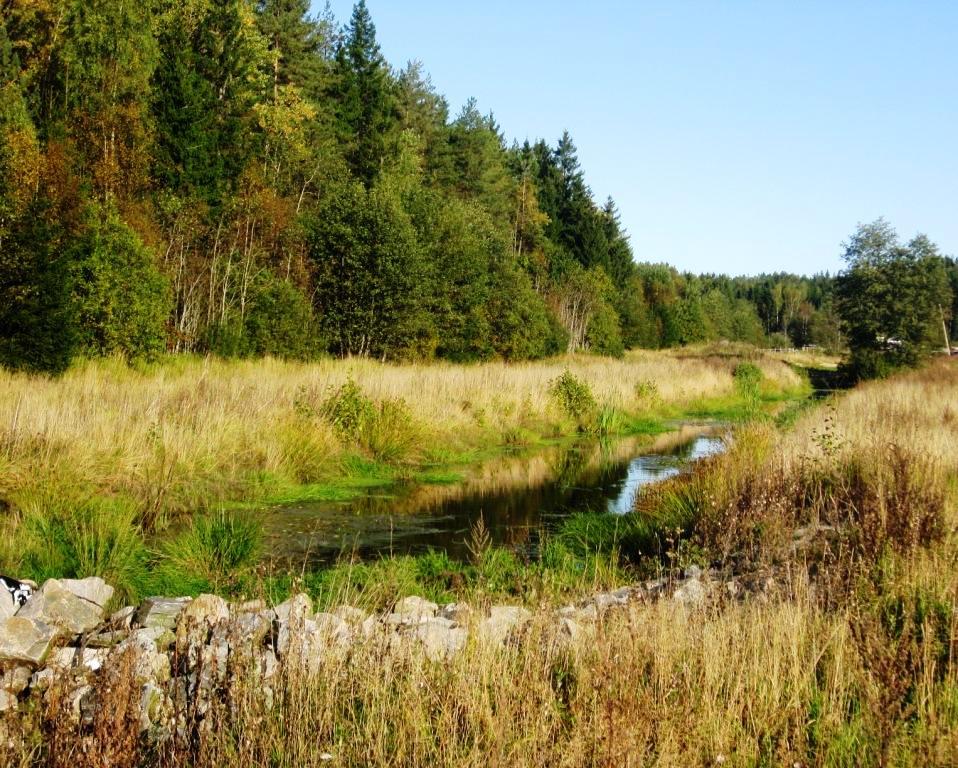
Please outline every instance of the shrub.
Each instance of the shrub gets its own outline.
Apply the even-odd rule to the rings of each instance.
[[[748,362],[738,363],[733,372],[733,376],[737,390],[742,397],[749,403],[754,403],[758,400],[760,393],[760,387],[763,379],[763,375],[761,369],[753,363]]]
[[[420,432],[405,401],[401,399],[386,399],[377,405],[350,379],[326,399],[320,407],[320,415],[335,428],[344,441],[357,443],[377,460],[394,463],[405,459],[419,442]]]
[[[42,498],[28,510],[16,533],[19,565],[24,575],[38,582],[51,578],[82,578],[90,576],[100,576],[116,587],[121,598],[133,598],[139,595],[147,572],[147,551],[138,522],[136,506],[128,499],[71,499],[67,497],[61,501],[45,502]]]
[[[596,403],[588,384],[584,381],[578,378],[567,369],[558,377],[550,383],[549,392],[552,399],[560,409],[583,429],[587,427],[596,409]]]
[[[221,512],[213,515],[199,515],[192,518],[188,528],[163,545],[158,575],[166,591],[177,593],[176,586],[180,586],[182,592],[188,593],[211,588],[215,591],[229,587],[257,562],[262,540],[262,528],[259,522],[249,514]]]

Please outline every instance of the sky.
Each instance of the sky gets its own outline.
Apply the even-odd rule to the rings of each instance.
[[[923,231],[947,254],[958,255],[958,2],[729,0],[723,2],[596,0],[591,2],[564,0],[367,0],[384,54],[394,68],[419,58],[455,113],[471,95],[477,98],[482,112],[493,112],[509,141],[543,138],[554,144],[564,129],[570,131],[595,199],[615,198],[638,261],[666,262],[683,271],[741,274],[781,271],[809,274],[842,269],[842,244],[859,224],[884,216],[905,239]],[[348,20],[353,0],[332,0],[331,7],[340,23]]]

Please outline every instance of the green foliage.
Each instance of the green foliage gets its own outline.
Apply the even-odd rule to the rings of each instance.
[[[406,403],[400,399],[387,399],[377,404],[367,397],[355,382],[350,379],[326,398],[320,409],[320,415],[335,428],[344,442],[357,444],[367,451],[375,460],[390,463],[397,463],[407,458],[420,441],[420,431]]]
[[[160,585],[176,594],[194,594],[198,589],[226,590],[257,562],[262,542],[262,526],[251,514],[222,512],[209,515],[196,515],[191,518],[188,527],[161,546],[159,563],[156,569],[156,577]]]
[[[581,426],[590,421],[597,408],[597,404],[587,383],[574,375],[569,370],[565,370],[559,377],[550,382],[549,393],[556,405],[570,418]]]
[[[935,347],[943,346],[942,327],[946,322],[945,308],[950,308],[952,298],[944,261],[938,253],[937,247],[921,234],[905,245],[900,244],[896,231],[882,219],[860,227],[846,246],[845,259],[848,266],[838,279],[836,289],[838,309],[851,352],[848,370],[855,378],[880,378],[898,367],[915,365]]]
[[[40,583],[49,578],[81,578],[98,575],[116,587],[122,599],[134,599],[141,594],[148,568],[148,554],[139,525],[137,507],[131,500],[123,498],[107,499],[83,496],[67,489],[52,487],[34,492],[19,501],[25,513],[16,535],[17,551],[7,555],[16,558],[15,566],[24,576]]]
[[[76,311],[72,296],[73,277],[68,258],[59,247],[60,230],[51,221],[47,207],[38,203],[32,205],[10,223],[0,245],[0,364],[8,367],[57,373],[67,368],[75,352],[77,340]]]
[[[736,388],[739,394],[750,407],[756,405],[759,399],[761,384],[764,378],[761,369],[753,363],[743,362],[736,365],[733,371],[733,376]]]
[[[168,284],[157,268],[153,255],[113,209],[93,205],[86,216],[85,229],[70,251],[71,270],[79,349],[90,356],[120,354],[130,359],[155,357],[165,348],[165,324],[170,310]]]

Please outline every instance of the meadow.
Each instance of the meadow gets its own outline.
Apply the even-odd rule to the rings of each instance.
[[[145,754],[123,737],[122,722],[97,745],[111,755],[125,743],[130,762],[161,765],[431,765],[879,766],[954,765],[958,747],[958,413],[958,367],[942,359],[914,372],[863,385],[813,406],[781,408],[776,416],[759,414],[738,428],[729,451],[640,496],[629,527],[611,532],[598,515],[577,531],[581,547],[614,557],[615,567],[638,562],[668,577],[697,562],[743,584],[761,582],[764,587],[698,606],[663,598],[609,614],[577,642],[556,636],[552,619],[556,593],[536,591],[533,622],[520,639],[499,649],[472,642],[450,662],[434,662],[421,655],[395,654],[372,642],[326,658],[317,677],[286,675],[270,709],[255,686],[238,681],[230,696],[209,715],[215,726],[185,742]],[[409,580],[416,564],[395,560],[354,568],[352,581],[342,573],[335,600],[357,599],[374,568],[385,599],[422,588],[429,580]],[[59,749],[77,766],[101,764],[80,750],[70,727],[39,715],[20,721],[25,744],[38,744],[42,733],[60,732]],[[472,582],[460,594],[480,606],[503,593],[482,579],[485,553],[480,549]],[[43,749],[8,752],[10,765],[36,765]],[[638,552],[638,533],[669,544],[661,550]],[[532,593],[542,584],[530,570],[522,575]]]
[[[232,583],[232,573],[255,558],[257,518],[274,503],[314,498],[346,498],[364,487],[399,482],[450,482],[459,469],[519,447],[530,447],[579,435],[654,433],[663,430],[665,421],[687,415],[745,418],[757,396],[772,402],[808,391],[800,375],[780,359],[745,349],[720,356],[707,349],[696,357],[635,351],[619,361],[580,355],[537,363],[462,365],[386,365],[367,360],[329,360],[309,365],[268,360],[244,362],[177,358],[151,367],[131,368],[118,362],[98,361],[79,365],[58,378],[0,372],[0,503],[5,509],[0,569],[38,580],[55,575],[103,574],[130,597],[158,591],[192,593]],[[745,393],[733,374],[745,359],[759,375],[753,394]],[[185,529],[185,533],[164,547],[157,544],[165,532]],[[245,505],[254,512],[224,517],[223,510]]]

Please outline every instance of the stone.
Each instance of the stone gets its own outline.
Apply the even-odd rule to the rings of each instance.
[[[30,667],[22,666],[15,666],[4,672],[0,677],[0,689],[11,693],[17,695],[24,691],[29,686],[31,677],[31,671]]]
[[[636,597],[636,590],[632,587],[626,586],[615,590],[611,594],[618,599],[628,602]]]
[[[594,602],[591,602],[577,609],[573,615],[576,620],[583,622],[593,622],[597,620],[599,616],[599,610],[597,606]]]
[[[140,732],[145,732],[160,726],[167,718],[171,707],[171,703],[162,688],[152,682],[148,682],[142,687],[140,703],[141,712],[140,721]]]
[[[60,673],[70,670],[95,672],[102,668],[109,654],[109,650],[96,648],[80,648],[68,647],[54,650],[47,659],[46,666],[56,672]]]
[[[594,604],[599,611],[603,612],[613,608],[624,606],[628,604],[628,598],[623,596],[616,595],[615,593],[597,593],[593,599]]]
[[[341,619],[352,627],[358,628],[362,627],[364,623],[369,618],[369,614],[362,610],[348,605],[338,606],[331,613]]]
[[[409,596],[401,600],[394,606],[393,613],[401,616],[405,616],[412,620],[408,623],[417,623],[424,618],[430,618],[436,615],[438,608],[437,604],[417,596]]]
[[[332,613],[317,613],[313,620],[316,626],[316,631],[328,642],[346,646],[352,640],[353,632],[350,626],[346,621]]]
[[[699,566],[695,565],[690,565],[685,569],[684,574],[684,579],[693,579],[697,580],[702,578],[702,570]]]
[[[79,581],[50,579],[44,583],[40,590],[18,612],[17,617],[37,620],[73,635],[85,633],[99,626],[103,619],[104,611],[102,606],[75,593],[78,591],[100,599],[108,591],[111,596],[113,590],[100,579],[84,580]],[[103,592],[97,584],[87,584],[88,580],[103,583]]]
[[[13,662],[39,667],[46,657],[57,634],[56,629],[41,621],[25,618],[18,615],[0,621],[0,663]]]
[[[300,593],[295,595],[279,605],[275,606],[274,611],[278,622],[283,623],[293,621],[304,621],[313,613],[312,602],[308,595]]]
[[[9,618],[15,615],[20,607],[18,603],[13,598],[11,594],[6,589],[0,589],[0,620]]]
[[[6,690],[0,690],[0,713],[16,709],[18,702],[16,695]]]
[[[258,661],[258,665],[257,669],[262,679],[267,680],[274,678],[279,671],[279,662],[275,654],[272,650],[265,650],[259,653]]]
[[[454,621],[458,625],[465,625],[473,614],[472,608],[466,602],[457,602],[455,603],[450,603],[441,607],[438,616]]]
[[[150,597],[143,601],[137,610],[133,620],[134,624],[141,628],[160,628],[172,630],[176,627],[177,620],[183,609],[191,602],[191,598],[178,598]]]
[[[44,668],[36,672],[31,676],[30,680],[29,689],[37,691],[45,691],[51,686],[56,676],[54,670],[49,668]]]
[[[84,639],[87,647],[94,648],[109,648],[114,646],[121,642],[129,636],[129,631],[124,629],[118,629],[91,635]]]
[[[97,576],[78,580],[74,579],[58,579],[59,585],[76,596],[99,607],[104,610],[114,593],[114,588]]]
[[[259,613],[268,609],[264,600],[260,599],[250,599],[235,605],[235,611],[238,613]]]
[[[229,642],[232,649],[236,650],[242,647],[257,647],[261,645],[273,626],[274,615],[272,611],[263,610],[259,612],[241,613],[231,620],[229,628]]]
[[[179,654],[188,655],[190,664],[195,663],[197,649],[206,644],[214,628],[229,621],[230,615],[228,603],[219,596],[208,594],[201,594],[184,608],[180,614],[176,630],[176,647]]]
[[[153,638],[151,629],[158,629],[163,632],[162,628],[152,628],[145,630],[135,631],[131,636],[113,649],[111,653],[111,658],[121,658],[125,654],[130,654],[132,658],[132,671],[137,682],[142,685],[150,682],[163,683],[169,680],[171,675],[171,668],[170,657],[165,653],[159,651]]]
[[[678,603],[693,606],[698,606],[703,604],[707,597],[707,589],[699,579],[689,579],[674,591],[673,596],[673,600]]]
[[[136,606],[125,606],[112,614],[108,621],[109,626],[115,629],[130,629],[132,625],[136,610]]]
[[[566,617],[559,620],[558,635],[561,640],[568,642],[575,643],[579,641],[583,638],[585,631],[581,624],[571,618]]]
[[[414,635],[422,645],[427,657],[433,661],[441,661],[449,658],[459,652],[465,647],[468,637],[468,632],[463,628],[454,627],[452,621],[435,618],[418,625],[414,630]]]
[[[502,645],[519,629],[531,619],[530,611],[518,606],[495,606],[490,610],[490,615],[479,624],[480,635],[486,640],[495,645]]]

